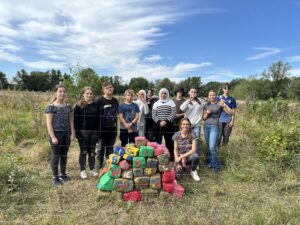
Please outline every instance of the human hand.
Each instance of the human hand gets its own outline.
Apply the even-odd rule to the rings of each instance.
[[[56,144],[55,145],[59,143],[57,138],[55,136],[51,138],[51,140],[52,144]]]
[[[165,127],[166,125],[166,121],[161,121],[160,123],[160,127]]]
[[[70,139],[72,143],[75,139],[75,135],[72,131],[70,138]]]
[[[176,171],[178,171],[178,172],[182,170],[182,168],[180,164],[177,164],[176,167]]]
[[[229,124],[229,127],[233,127],[234,126],[234,122],[232,120]]]

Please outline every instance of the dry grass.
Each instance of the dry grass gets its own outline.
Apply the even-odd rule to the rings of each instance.
[[[186,196],[180,200],[168,195],[161,195],[159,199],[150,202],[126,203],[118,199],[118,195],[113,198],[100,198],[96,189],[97,179],[80,180],[79,176],[78,159],[79,149],[77,143],[73,143],[69,153],[68,172],[72,179],[69,183],[58,188],[51,187],[51,173],[49,159],[49,148],[47,140],[38,141],[34,139],[24,141],[12,150],[23,157],[23,166],[31,170],[34,181],[29,188],[13,193],[2,195],[0,199],[0,223],[5,224],[212,224],[300,224],[300,168],[285,171],[276,167],[276,165],[267,165],[259,161],[252,141],[243,135],[243,130],[238,127],[243,114],[241,112],[229,146],[220,150],[223,171],[220,175],[216,175],[205,167],[203,161],[200,170],[201,182],[195,184],[190,177],[186,177],[182,183],[186,190]],[[205,156],[201,155],[202,162]]]

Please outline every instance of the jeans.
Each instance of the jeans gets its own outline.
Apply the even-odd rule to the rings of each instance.
[[[199,165],[199,155],[196,153],[194,153],[194,154],[187,157],[187,165],[191,165],[191,170],[194,171],[196,170]],[[183,178],[185,174],[185,172],[183,168],[181,171],[176,171],[176,179],[179,180]]]
[[[220,165],[218,156],[217,151],[217,145],[219,134],[219,127],[218,125],[210,124],[205,124],[204,127],[204,133],[207,146],[207,160],[208,166],[213,168],[215,172],[221,171],[220,170]]]
[[[197,126],[191,128],[192,132],[194,132],[195,135],[198,140],[196,140],[196,153],[200,156],[201,151],[200,146],[200,137],[201,129],[201,125]]]
[[[223,139],[223,145],[227,145],[229,141],[229,137],[231,133],[232,129],[233,128],[229,126],[230,122],[228,123],[219,122],[219,129],[220,131],[219,135],[218,146],[220,146]]]
[[[95,150],[97,139],[97,131],[95,130],[81,130],[81,138],[78,139],[79,144],[80,148],[79,163],[80,167],[80,171],[85,170],[86,168],[86,158],[88,154],[88,158],[89,166],[90,170],[93,170],[95,167]]]
[[[66,175],[66,174],[67,154],[69,149],[70,141],[70,131],[54,131],[55,136],[58,140],[58,144],[53,144],[50,137],[49,136],[51,147],[52,152],[51,157],[51,167],[53,176],[57,176],[59,175],[58,168],[59,163],[60,165],[60,171],[62,175]]]

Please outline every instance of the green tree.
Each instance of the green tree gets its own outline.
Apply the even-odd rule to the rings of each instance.
[[[295,77],[291,78],[291,80],[288,90],[289,88],[288,97],[292,99],[300,100],[300,77]]]
[[[7,82],[6,74],[0,71],[0,90],[3,89],[7,89],[9,85],[8,80]]]
[[[289,81],[288,77],[290,76],[291,65],[290,67],[289,63],[281,61],[279,61],[270,65],[267,71],[263,72],[262,76],[267,79],[269,79],[272,81],[273,85],[273,97],[281,96],[285,97],[287,94],[287,90]]]
[[[114,88],[114,93],[117,95],[123,95],[123,93],[124,93],[127,88],[128,90],[128,86],[126,83],[125,85],[121,76],[115,75],[117,76],[110,77],[110,81],[112,84]]]
[[[196,88],[197,92],[199,93],[201,90],[202,83],[201,81],[201,77],[199,76],[192,76],[194,77],[189,77],[184,80],[180,81],[176,86],[177,88],[180,87],[184,88],[184,89],[186,93],[188,92],[191,87]]]
[[[222,89],[223,83],[212,81],[210,82],[209,82],[201,87],[200,91],[198,91],[198,96],[205,97],[207,97],[210,90],[215,90],[219,96],[219,94],[222,94]]]
[[[138,77],[134,78],[131,78],[130,82],[129,83],[129,88],[135,90],[133,91],[137,92],[142,89],[146,90],[149,86],[149,84],[148,80],[143,77]]]
[[[28,89],[27,85],[28,85],[29,74],[23,69],[21,71],[17,71],[17,73],[13,78],[13,82],[15,86],[16,89],[19,90],[26,90]]]
[[[155,85],[157,91],[158,91],[162,88],[164,88],[168,89],[169,93],[170,91],[170,96],[172,96],[174,92],[175,87],[175,83],[173,82],[168,78],[165,78],[161,80],[156,80]]]
[[[48,72],[32,71],[28,77],[26,85],[26,89],[30,91],[44,91],[51,90],[53,87],[51,85]]]

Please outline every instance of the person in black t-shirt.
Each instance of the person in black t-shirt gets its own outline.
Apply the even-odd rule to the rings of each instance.
[[[113,97],[113,92],[114,90],[112,84],[107,81],[102,84],[103,96],[97,99],[96,102],[100,110],[100,138],[98,142],[97,155],[97,169],[101,168],[104,162],[104,155],[107,160],[109,156],[113,151],[113,147],[115,143],[117,134],[117,127],[118,109],[119,103],[117,99]]]
[[[93,100],[93,92],[91,87],[85,87],[82,92],[84,97],[75,105],[74,110],[74,124],[76,135],[76,137],[78,140],[80,148],[79,162],[80,168],[80,175],[82,179],[87,179],[86,168],[86,158],[88,154],[88,159],[90,171],[91,176],[96,177],[98,174],[95,169],[95,150],[97,139],[97,135],[99,130],[100,118],[100,111],[98,106]]]
[[[149,112],[146,116],[145,114],[145,135],[148,140],[153,142],[155,139],[155,135],[154,128],[155,124],[152,118],[152,108],[155,102],[159,99],[157,96],[153,96],[153,90],[151,89],[147,89],[146,94],[146,103],[148,104]]]

